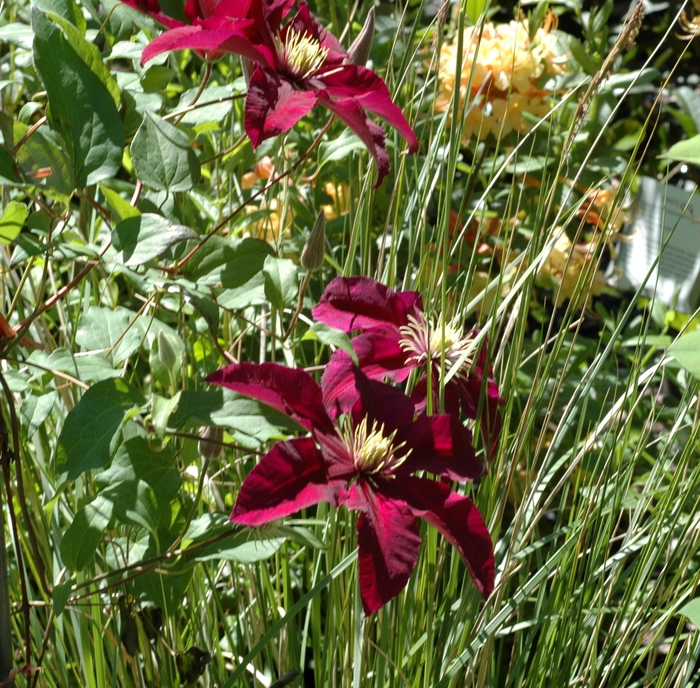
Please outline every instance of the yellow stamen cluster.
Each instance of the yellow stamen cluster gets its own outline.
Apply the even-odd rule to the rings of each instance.
[[[367,473],[379,473],[390,465],[393,469],[404,462],[411,452],[408,452],[397,461],[394,454],[406,444],[404,443],[393,446],[397,430],[385,436],[385,426],[373,420],[371,428],[367,425],[369,420],[365,417],[355,429],[346,435],[345,441],[354,458],[354,467],[358,472]]]
[[[400,332],[403,337],[399,343],[403,351],[409,354],[409,361],[420,364],[430,360],[437,364],[441,361],[443,350],[446,364],[446,373],[461,361],[461,365],[466,371],[471,365],[473,358],[468,356],[462,360],[473,341],[470,337],[463,335],[459,321],[443,322],[441,315],[435,323],[431,323],[423,312],[419,318],[408,315],[408,325],[400,327]]]
[[[288,28],[284,42],[278,35],[274,37],[278,55],[280,59],[291,76],[301,79],[305,78],[317,71],[323,66],[329,53],[329,48],[322,48],[319,42],[312,37]]]
[[[557,23],[550,14],[550,18],[535,34],[534,39],[530,40],[528,23],[526,19],[499,25],[486,22],[480,34],[477,27],[468,28],[463,34],[461,72],[457,75],[457,61],[458,53],[457,38],[442,47],[439,62],[438,86],[439,91],[435,106],[438,111],[448,111],[455,88],[459,90],[461,105],[467,108],[463,136],[465,141],[478,131],[482,139],[489,134],[499,137],[514,130],[522,132],[529,130],[530,124],[521,116],[524,111],[542,118],[550,109],[544,97],[547,93],[535,84],[544,75],[554,75],[564,72],[567,57],[561,54],[555,34],[550,33]]]

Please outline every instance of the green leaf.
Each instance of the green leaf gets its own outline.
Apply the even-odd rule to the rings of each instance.
[[[150,486],[142,480],[116,482],[100,493],[100,498],[113,503],[113,516],[121,523],[145,528],[150,532],[155,532],[160,519],[160,514],[156,497]]]
[[[105,359],[104,355],[98,354],[87,356],[74,356],[72,352],[66,348],[62,347],[53,351],[49,357],[42,351],[35,351],[30,355],[28,362],[41,366],[41,368],[32,367],[33,378],[40,378],[46,371],[50,372],[57,371],[70,375],[84,382],[100,381],[110,378],[118,377],[122,374],[120,370],[115,369],[109,360]]]
[[[162,439],[164,435],[172,412],[176,409],[179,402],[180,392],[171,398],[166,398],[153,393],[152,404],[152,420],[155,432],[158,437]]]
[[[184,114],[181,121],[184,125],[195,126],[207,122],[221,123],[233,108],[232,91],[231,86],[209,86],[201,93],[196,108]],[[200,89],[194,87],[181,95],[177,110],[185,110],[190,104]]]
[[[265,295],[271,305],[279,310],[283,310],[286,305],[294,302],[298,292],[298,267],[292,260],[268,256],[265,260],[263,271],[265,278]]]
[[[467,16],[472,24],[476,24],[479,19],[486,9],[487,0],[467,0],[466,5],[466,10]]]
[[[250,238],[242,239],[214,236],[200,249],[186,265],[185,270],[186,277],[200,285],[221,286],[229,289],[233,289],[241,286],[262,271],[266,257],[274,254],[272,249],[265,241]]]
[[[71,524],[65,532],[61,541],[60,549],[63,562],[71,571],[79,571],[86,567],[93,560],[96,550],[106,531],[112,518],[113,504],[99,495],[95,500],[78,510]]]
[[[119,222],[131,218],[140,216],[141,212],[138,208],[131,206],[129,202],[122,198],[118,192],[102,184],[99,187],[105,198],[107,205],[114,215],[114,221]]]
[[[665,159],[690,163],[700,165],[700,134],[686,140],[678,142],[670,148],[667,152],[660,155],[660,157]]]
[[[142,215],[124,220],[115,227],[112,233],[112,239],[114,247],[123,253],[124,264],[128,266],[141,265],[159,256],[174,244],[189,239],[196,239],[198,235],[195,231],[183,225],[174,224],[160,215],[146,213]]]
[[[65,144],[56,133],[50,130],[48,126],[41,126],[28,139],[29,126],[12,119],[0,110],[0,124],[5,144],[9,148],[16,146],[20,141],[24,141],[16,155],[17,167],[28,177],[53,197],[57,193],[65,197],[66,202],[74,187],[73,168],[67,152],[64,150]],[[0,155],[0,174],[6,178],[10,173],[15,175],[15,163],[10,154]],[[9,182],[17,183],[17,176]]]
[[[5,208],[0,218],[0,243],[7,245],[14,241],[20,233],[23,226],[29,214],[28,208],[22,203],[15,201],[10,201]]]
[[[345,351],[356,364],[358,364],[357,356],[351,344],[350,337],[343,331],[329,326],[320,322],[315,322],[312,326],[302,338],[302,340],[315,338],[322,343],[331,346],[339,348]]]
[[[337,137],[321,144],[321,154],[319,157],[323,164],[333,161],[339,161],[343,160],[356,150],[360,150],[364,149],[364,144],[350,129],[346,129]]]
[[[85,34],[87,25],[84,16],[74,0],[33,0],[33,4],[47,14],[50,13],[61,19],[70,23],[73,27],[78,29],[81,39]]]
[[[579,40],[572,36],[568,36],[568,44],[574,58],[584,70],[587,74],[591,76],[595,75],[598,70],[598,65],[591,57],[586,49]]]
[[[80,316],[76,334],[76,340],[85,350],[100,352],[102,357],[112,361],[114,365],[118,365],[137,351],[142,346],[143,334],[138,326],[139,316],[135,313],[123,307],[119,307],[114,310],[106,307],[90,306],[87,312]],[[109,356],[104,355],[111,350]]]
[[[116,108],[121,108],[121,92],[112,74],[102,60],[101,54],[97,46],[87,41],[83,36],[84,32],[79,31],[71,22],[51,12],[46,12],[47,17],[60,26],[71,46],[94,75],[98,77],[113,99]],[[84,25],[84,20],[79,12]]]
[[[55,617],[59,617],[62,613],[70,596],[72,585],[71,580],[64,583],[54,585],[53,590],[53,609]]]
[[[700,330],[694,330],[683,335],[672,344],[668,349],[668,354],[674,356],[680,365],[695,377],[700,379]]]
[[[61,29],[36,7],[31,7],[32,27],[35,33],[34,48],[34,64],[49,96],[48,122],[65,139],[75,175],[76,187],[84,187],[104,179],[114,177],[120,168],[124,143],[123,127],[112,95],[100,78],[71,45],[69,40]]]
[[[250,564],[270,558],[277,552],[285,541],[286,537],[255,538],[250,530],[238,533],[215,543],[194,553],[194,559],[198,561],[221,560],[234,561],[244,564]]]
[[[37,395],[31,394],[24,397],[20,410],[20,417],[28,439],[30,439],[41,425],[46,421],[58,400],[58,396],[57,392],[53,391],[42,395]]]
[[[678,612],[678,613],[687,617],[693,625],[700,627],[700,598],[694,598],[684,605]]]
[[[135,481],[143,481],[150,486],[158,502],[162,507],[166,506],[179,491],[181,484],[181,478],[174,461],[171,449],[165,448],[159,451],[153,449],[147,439],[140,437],[132,437],[120,446],[109,468],[95,474],[95,481],[98,486],[103,487],[122,482]]]
[[[0,146],[0,181],[15,184],[21,183],[21,180],[18,176],[15,162],[10,152]]]
[[[156,190],[183,191],[191,189],[198,183],[200,175],[200,166],[186,134],[147,110],[142,124],[135,136],[130,149],[131,159],[137,175],[143,183]]]
[[[0,42],[7,43],[25,50],[31,50],[33,45],[34,33],[31,28],[25,24],[17,23],[13,23],[0,27]]]
[[[145,405],[145,399],[122,379],[109,379],[92,385],[84,394],[80,401],[68,415],[58,440],[55,462],[55,470],[61,481],[74,479],[87,470],[99,468],[109,462],[116,449],[114,445],[120,428],[130,410]]]
[[[169,426],[178,429],[186,427],[197,427],[207,425],[231,428],[262,442],[273,437],[278,437],[282,434],[289,434],[298,430],[298,426],[285,415],[257,401],[240,396],[228,390],[218,388],[209,390],[186,390],[182,391],[177,409],[170,418]]]

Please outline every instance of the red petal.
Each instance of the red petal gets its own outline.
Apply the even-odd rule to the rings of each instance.
[[[392,326],[398,336],[398,327],[408,325],[408,315],[418,316],[422,308],[421,296],[416,292],[396,292],[370,277],[338,277],[331,281],[324,291],[316,307],[312,309],[313,318],[348,333],[354,330],[365,330],[373,328],[387,328]]]
[[[421,416],[413,423],[399,431],[396,438],[397,445],[405,441],[404,451],[411,451],[406,461],[396,469],[397,476],[423,470],[458,481],[470,481],[478,478],[484,473],[482,463],[477,459],[472,442],[472,434],[455,416],[446,414],[433,416]]]
[[[366,615],[374,613],[404,589],[415,567],[420,549],[420,540],[416,520],[412,512],[404,503],[388,498],[372,489],[365,481],[359,481],[351,490],[355,493],[352,508],[362,509],[357,524],[357,535],[359,554],[359,581],[363,607]]]
[[[351,410],[353,421],[356,427],[365,417],[371,422],[375,421],[385,426],[387,434],[412,423],[415,413],[415,408],[413,403],[400,389],[389,384],[369,379],[353,364],[353,371],[358,398]]]
[[[337,506],[344,501],[345,481],[329,480],[326,464],[312,439],[300,438],[276,443],[272,449],[250,473],[241,487],[231,518],[236,523],[253,526],[285,517],[301,509],[325,501]]]
[[[410,373],[411,366],[406,364],[406,356],[398,343],[398,336],[394,333],[371,332],[353,338],[352,344],[358,359],[358,367],[369,379],[382,380],[387,376],[396,382],[403,382]],[[333,418],[350,410],[359,397],[356,387],[352,361],[344,351],[338,349],[332,356],[321,378],[324,402],[329,413]]]
[[[188,49],[192,49],[204,53],[214,53],[218,51],[224,51],[233,52],[257,60],[264,56],[252,45],[246,31],[252,24],[252,20],[222,20],[221,17],[202,21],[193,26],[183,25],[165,32],[151,41],[143,52],[141,63],[144,64],[163,52]]]
[[[361,107],[383,118],[401,134],[409,144],[409,152],[413,153],[418,150],[419,144],[414,132],[398,106],[393,103],[390,93],[383,79],[372,71],[362,66],[347,64],[326,74],[321,73],[316,76],[325,84],[328,95],[334,98],[349,98],[353,100]]]
[[[359,137],[368,149],[375,161],[378,174],[374,188],[379,187],[384,177],[390,172],[391,166],[385,143],[385,132],[381,127],[369,119],[362,108],[354,98],[332,98],[322,89],[318,94],[319,100],[327,107]]]
[[[299,369],[292,369],[273,363],[254,364],[250,363],[241,363],[232,365],[216,371],[206,378],[206,382],[219,385],[260,401],[284,413],[308,430],[317,430],[331,434],[335,432],[335,426],[324,409],[320,387],[307,373]]]
[[[420,516],[437,528],[460,553],[477,587],[483,596],[487,598],[493,589],[495,566],[492,541],[485,523],[478,509],[469,498],[453,492],[447,484],[419,478],[402,476],[393,480],[383,480],[380,488],[387,497],[405,501],[413,511],[416,516]]]
[[[267,139],[278,135],[289,130],[317,104],[317,96],[312,91],[297,91],[286,81],[270,70],[264,69],[258,64],[253,71],[249,83],[245,106],[245,130],[254,148]]]

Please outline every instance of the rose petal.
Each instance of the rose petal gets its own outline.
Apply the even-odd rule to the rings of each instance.
[[[250,363],[241,363],[232,365],[216,371],[206,378],[206,382],[219,385],[260,401],[285,414],[304,427],[309,430],[317,429],[322,432],[335,433],[335,427],[325,410],[320,387],[307,373],[299,369],[292,369],[273,363],[254,364]]]
[[[344,500],[345,481],[329,480],[325,461],[311,437],[277,442],[272,449],[250,473],[241,487],[230,520],[243,525],[255,526],[285,517],[302,509],[325,501],[337,506]]]
[[[263,141],[289,130],[316,105],[317,97],[313,92],[295,90],[290,83],[279,78],[273,71],[262,68],[259,63],[251,74],[245,106],[245,129],[254,149]]]
[[[423,518],[437,528],[460,553],[474,582],[485,599],[493,591],[495,566],[492,541],[485,523],[478,509],[469,498],[453,492],[447,484],[414,477],[402,476],[391,481],[383,480],[379,489],[389,498],[403,501],[409,505],[415,515]]]
[[[331,281],[324,291],[316,307],[312,309],[312,316],[321,322],[349,333],[355,330],[365,330],[373,328],[386,328],[392,326],[398,338],[398,328],[408,324],[408,315],[418,316],[422,306],[421,296],[416,292],[396,292],[370,277],[358,277],[339,277]]]
[[[359,582],[363,607],[366,615],[374,613],[404,589],[415,567],[420,549],[420,538],[415,517],[407,506],[399,501],[390,499],[374,491],[365,481],[359,481],[351,489],[353,496],[347,504],[349,508],[361,509],[357,524],[357,537],[359,553]]]

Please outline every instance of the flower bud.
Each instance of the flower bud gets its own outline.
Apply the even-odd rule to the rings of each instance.
[[[323,211],[320,211],[317,217],[309,237],[302,251],[300,262],[302,266],[310,272],[314,272],[320,269],[323,264],[325,252],[325,215]]]
[[[198,443],[198,452],[200,456],[206,459],[216,458],[222,454],[222,448],[223,429],[219,427],[209,426],[202,426],[199,432],[200,439]]]
[[[158,345],[158,355],[161,362],[165,369],[173,372],[177,364],[177,355],[172,345],[167,337],[162,330],[160,330],[157,337]]]
[[[348,58],[350,63],[361,66],[365,65],[369,57],[374,35],[374,29],[375,11],[373,6],[369,11],[362,29],[351,45],[348,51]]]

